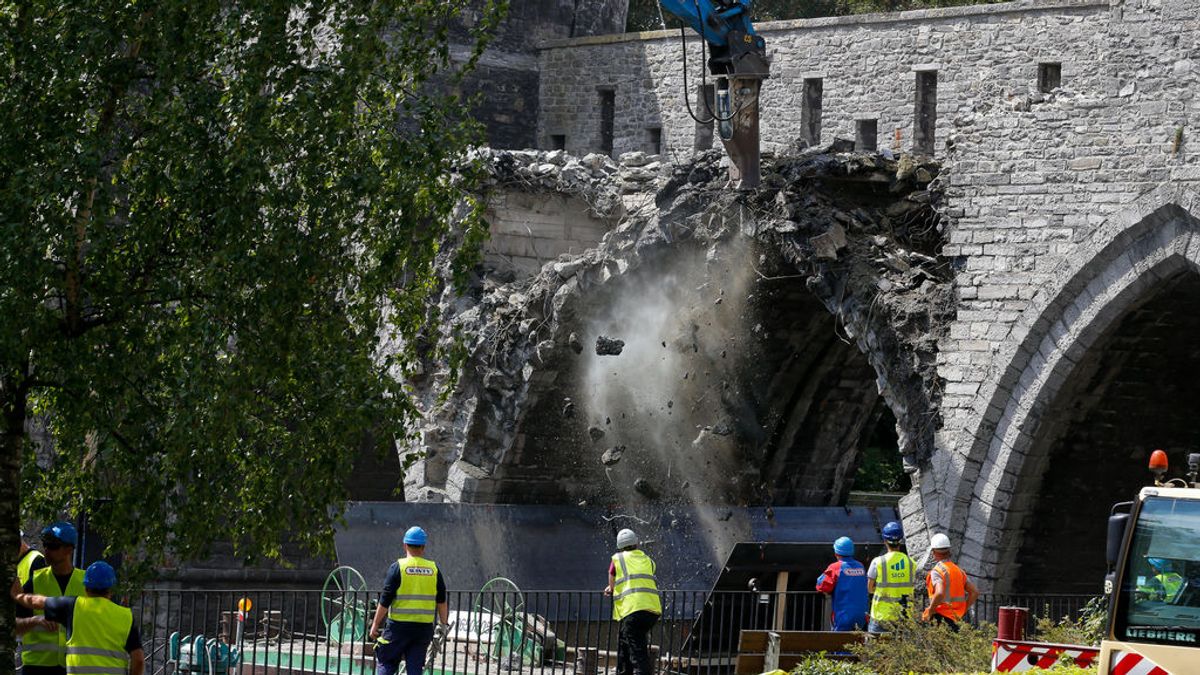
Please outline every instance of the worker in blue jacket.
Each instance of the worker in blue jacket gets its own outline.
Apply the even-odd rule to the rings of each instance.
[[[869,603],[866,571],[861,563],[854,558],[854,542],[848,537],[842,536],[835,541],[833,547],[837,560],[829,565],[817,581],[816,590],[832,597],[832,623],[834,631],[852,631],[866,629]]]

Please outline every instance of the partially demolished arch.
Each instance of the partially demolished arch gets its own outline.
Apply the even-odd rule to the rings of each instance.
[[[860,450],[884,400],[896,418],[901,448],[913,466],[932,449],[933,350],[948,307],[949,270],[936,262],[939,235],[927,185],[937,167],[896,178],[895,163],[875,157],[814,155],[778,161],[775,189],[752,195],[726,192],[716,153],[677,171],[655,197],[656,207],[632,213],[591,252],[549,263],[531,280],[486,289],[473,303],[461,301],[454,322],[463,334],[477,336],[461,381],[449,401],[432,410],[417,448],[432,451],[405,479],[409,498],[485,502],[619,503],[655,498],[737,504],[834,504],[844,502]],[[595,356],[594,339],[601,334],[627,340],[623,356]],[[622,387],[597,392],[595,368],[604,368]],[[643,312],[659,296],[669,299],[666,312]],[[670,362],[667,371],[657,371],[655,358]],[[529,164],[544,172],[543,154]],[[653,449],[634,445],[654,436]]]

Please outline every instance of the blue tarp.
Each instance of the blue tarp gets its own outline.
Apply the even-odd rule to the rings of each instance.
[[[792,569],[798,579],[815,578],[829,559],[828,548],[838,536],[849,536],[858,542],[878,544],[881,525],[898,518],[895,509],[874,507],[777,507],[773,509],[708,506],[660,506],[620,512],[591,507],[379,502],[351,502],[344,525],[338,528],[336,544],[339,563],[360,570],[371,589],[380,589],[387,567],[402,554],[401,535],[411,525],[422,525],[430,535],[427,556],[439,563],[451,589],[475,590],[495,576],[507,577],[524,590],[596,590],[603,588],[617,530],[629,526],[643,538],[645,551],[657,561],[660,587],[665,589],[707,591],[720,587],[744,586],[747,575]],[[728,585],[718,582],[728,566]],[[763,546],[759,544],[809,544],[804,546]],[[858,558],[869,560],[865,546]]]

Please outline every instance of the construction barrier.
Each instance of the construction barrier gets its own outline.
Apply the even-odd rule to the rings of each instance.
[[[1149,659],[1135,652],[1117,651],[1112,654],[1112,662],[1111,672],[1123,675],[1172,675],[1168,671],[1158,666]]]
[[[1021,672],[1049,668],[1063,661],[1068,657],[1079,667],[1090,667],[1099,658],[1099,648],[1074,645],[1013,641],[997,639],[993,641],[993,651],[992,668],[993,672]]]

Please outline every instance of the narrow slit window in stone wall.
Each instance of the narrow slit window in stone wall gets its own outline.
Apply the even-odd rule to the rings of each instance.
[[[662,154],[663,149],[662,140],[662,129],[657,127],[647,128],[647,142],[648,140],[647,151],[649,154],[658,155]]]
[[[858,119],[856,123],[855,149],[858,151],[869,152],[874,152],[878,150],[878,119]]]
[[[614,148],[615,106],[615,90],[610,88],[602,88],[598,91],[600,99],[599,151],[611,156]]]
[[[915,117],[913,147],[914,153],[933,156],[935,149],[935,134],[937,115],[937,70],[932,70],[916,72]]]
[[[1052,63],[1048,62],[1039,64],[1038,73],[1038,91],[1045,93],[1049,93],[1062,85],[1062,70],[1061,63]]]
[[[551,150],[565,150],[566,146],[566,134],[550,134],[550,142]]]
[[[715,111],[715,85],[703,84],[697,87],[695,102],[693,111],[698,119],[696,123],[694,141],[694,149],[698,151],[712,149],[714,141],[714,121],[711,113]]]
[[[821,141],[821,125],[823,82],[822,78],[804,78],[801,117],[802,135],[801,139],[809,148],[819,145]]]

